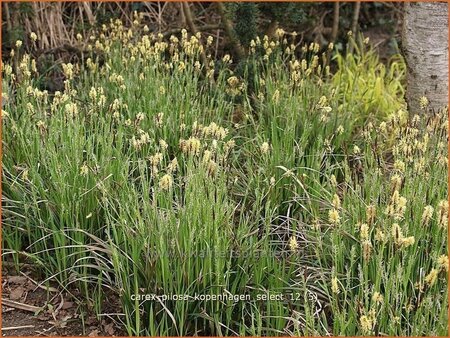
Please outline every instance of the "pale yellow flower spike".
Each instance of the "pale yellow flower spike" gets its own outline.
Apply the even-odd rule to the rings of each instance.
[[[295,236],[291,236],[290,240],[289,241],[289,246],[291,251],[296,251],[299,247],[297,240]]]
[[[170,190],[172,187],[173,183],[173,179],[171,175],[167,174],[160,179],[159,183],[159,187],[163,190]]]

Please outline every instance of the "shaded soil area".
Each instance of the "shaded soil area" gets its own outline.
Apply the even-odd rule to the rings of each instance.
[[[120,327],[117,317],[107,314],[120,312],[120,305],[118,299],[112,295],[105,297],[103,316],[98,317],[83,304],[77,302],[79,291],[75,289],[67,291],[62,290],[52,283],[41,284],[37,279],[32,266],[22,265],[19,272],[12,268],[8,267],[8,262],[4,262],[2,269],[2,336],[122,336],[127,334]]]

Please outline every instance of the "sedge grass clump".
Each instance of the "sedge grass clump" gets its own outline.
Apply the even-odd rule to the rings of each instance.
[[[364,181],[360,183],[351,179],[343,185],[342,218],[340,226],[332,229],[330,236],[334,257],[330,262],[337,274],[346,279],[346,296],[335,302],[334,312],[337,316],[334,321],[335,333],[349,334],[347,323],[359,323],[352,330],[352,334],[375,334],[404,335],[419,334],[424,331],[415,327],[407,329],[403,326],[401,318],[408,318],[434,328],[436,334],[446,332],[445,321],[447,310],[447,283],[445,270],[447,246],[446,239],[447,227],[433,216],[433,210],[447,195],[447,185],[442,181],[447,171],[446,161],[431,160],[446,155],[446,147],[438,146],[447,139],[447,114],[445,109],[429,116],[426,120],[414,116],[407,125],[392,124],[387,128],[401,144],[406,138],[413,148],[394,151],[394,158],[387,161],[368,144],[368,152],[363,152]],[[438,298],[433,317],[425,316],[431,310],[430,303],[426,300],[432,292]],[[330,297],[336,298],[336,281],[329,279]],[[418,170],[430,180],[425,182],[416,174]],[[374,136],[373,141],[390,142],[388,138],[381,140]],[[425,247],[429,248],[431,257],[421,250]],[[398,319],[391,322],[389,313]],[[347,252],[355,252],[348,259]],[[373,163],[379,163],[375,169]]]
[[[403,98],[405,93],[403,84],[406,71],[406,67],[402,56],[398,54],[392,57],[386,65],[380,62],[377,54],[375,50],[368,46],[369,40],[361,38],[354,38],[350,37],[347,47],[347,53],[343,53],[337,52],[333,58],[337,64],[337,68],[336,72],[333,76],[333,83],[338,97],[343,102],[339,109],[349,109],[357,113],[355,115],[356,123],[363,126],[365,119],[380,120],[386,120],[393,114],[402,109],[404,110],[406,106]]]
[[[105,287],[116,293],[120,300],[120,321],[129,335],[445,335],[447,331],[447,241],[448,213],[447,190],[447,110],[431,111],[423,98],[423,116],[408,116],[404,106],[402,81],[404,65],[399,58],[387,70],[364,43],[349,42],[353,51],[341,56],[330,46],[323,52],[316,43],[295,47],[295,37],[279,30],[273,40],[263,36],[250,42],[249,57],[240,69],[233,69],[230,55],[216,62],[209,54],[213,39],[184,31],[167,39],[161,34],[150,34],[137,15],[131,28],[114,19],[99,29],[83,47],[91,54],[80,63],[60,65],[66,81],[60,91],[50,92],[40,89],[35,61],[16,44],[11,62],[3,65],[5,104],[3,108],[3,254],[18,263],[25,257],[42,266],[42,278],[57,280],[64,288],[74,283],[83,291],[79,301],[101,314]]]

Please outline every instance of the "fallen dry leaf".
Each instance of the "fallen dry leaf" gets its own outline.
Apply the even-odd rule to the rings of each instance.
[[[68,309],[72,308],[74,304],[75,303],[68,301],[64,301],[63,306],[62,304],[61,309],[65,310]]]
[[[8,280],[9,283],[16,284],[24,284],[27,280],[27,278],[23,276],[9,276],[7,280]]]
[[[9,298],[12,300],[19,300],[23,295],[25,291],[25,289],[21,286],[14,288],[10,293]]]
[[[50,324],[54,325],[55,328],[65,328],[67,325],[68,318],[69,319],[73,317],[69,315],[64,317],[63,318],[52,321],[49,321]]]
[[[105,333],[111,336],[113,336],[115,334],[114,323],[110,323],[106,325],[105,324],[103,328]]]
[[[99,335],[99,331],[100,330],[96,329],[92,331],[91,331],[88,336],[91,337],[97,337]]]

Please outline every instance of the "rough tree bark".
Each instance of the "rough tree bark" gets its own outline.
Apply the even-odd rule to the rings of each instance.
[[[224,30],[226,35],[234,49],[235,53],[235,59],[241,60],[245,58],[245,51],[239,41],[235,36],[232,25],[231,21],[227,18],[226,11],[224,4],[220,2],[216,2],[216,5],[222,21]]]
[[[355,3],[353,16],[352,21],[351,31],[356,35],[358,28],[358,24],[360,12],[361,6],[361,1],[358,1]]]
[[[407,85],[406,98],[410,112],[415,113],[420,111],[419,99],[424,96],[429,100],[430,108],[438,109],[448,105],[448,7],[447,3],[438,2],[416,3],[407,2],[405,5],[402,38],[402,43],[407,65]]]
[[[334,6],[333,23],[332,27],[331,40],[333,42],[335,42],[337,38],[339,28],[339,24],[340,14],[339,15],[340,9],[340,3],[335,1]]]

